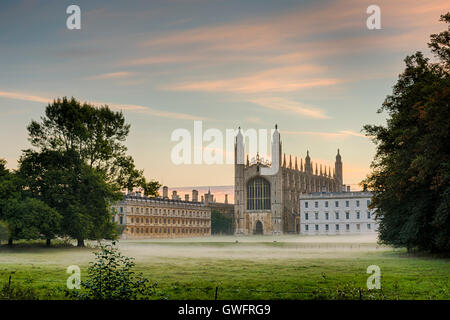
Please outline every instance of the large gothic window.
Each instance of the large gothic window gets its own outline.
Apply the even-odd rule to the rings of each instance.
[[[268,181],[260,177],[252,179],[248,182],[247,189],[247,210],[270,210],[271,206],[270,197],[270,185]]]

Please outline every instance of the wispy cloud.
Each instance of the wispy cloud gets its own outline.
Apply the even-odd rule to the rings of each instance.
[[[259,105],[265,108],[278,111],[291,113],[303,116],[320,119],[327,119],[331,117],[327,116],[323,110],[306,105],[299,102],[279,97],[272,97],[270,98],[261,98],[249,99],[248,101]]]
[[[303,135],[314,136],[326,139],[338,139],[352,137],[371,138],[369,137],[351,130],[343,130],[336,132],[331,132],[309,131],[283,131],[285,130],[281,131],[282,134],[291,135]]]
[[[155,109],[147,106],[128,104],[120,104],[104,102],[96,101],[88,101],[97,106],[108,105],[111,109],[145,114],[157,117],[173,119],[192,120],[211,120],[204,117],[199,117],[194,115],[183,113],[166,111],[162,110]],[[16,100],[29,101],[41,103],[50,103],[54,100],[47,97],[39,96],[21,92],[0,91],[0,97],[3,98]]]
[[[52,101],[52,99],[44,97],[29,94],[25,93],[17,92],[4,91],[0,91],[0,97],[8,99],[19,100],[36,102],[43,103],[47,103]]]
[[[286,92],[295,91],[306,88],[325,86],[330,86],[339,83],[339,79],[322,77],[318,76],[322,69],[319,65],[298,65],[294,66],[275,68],[258,72],[245,76],[227,79],[200,81],[195,81],[173,84],[162,88],[167,90],[184,91],[229,92],[240,93],[277,92]]]
[[[112,79],[117,79],[128,78],[137,74],[134,72],[127,72],[121,71],[123,72],[114,72],[101,74],[89,77],[88,78],[88,79],[93,80]]]

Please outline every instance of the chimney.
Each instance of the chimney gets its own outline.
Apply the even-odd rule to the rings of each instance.
[[[228,204],[228,194],[225,194],[225,204]]]
[[[363,191],[367,191],[367,184],[363,184]]]
[[[189,200],[189,194],[185,194],[185,201],[188,202]]]
[[[204,203],[204,196],[201,196],[201,202]]]
[[[194,189],[193,191],[192,189],[192,201],[194,202],[198,202],[198,191]]]
[[[168,188],[167,186],[163,186],[163,197],[164,199],[168,199]]]
[[[350,186],[347,186],[347,192],[350,192]]]
[[[172,192],[172,200],[179,200],[177,199],[178,197],[177,192],[178,191],[174,190]]]

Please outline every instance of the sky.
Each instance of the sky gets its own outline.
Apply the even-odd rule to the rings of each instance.
[[[438,0],[379,1],[349,0],[327,1],[217,1],[213,0],[109,1],[77,1],[1,0],[0,9],[0,158],[6,158],[9,168],[15,168],[22,150],[30,147],[25,126],[43,115],[47,103],[58,97],[69,96],[98,105],[107,104],[114,110],[122,110],[131,129],[126,145],[137,166],[143,169],[148,179],[155,179],[171,187],[210,186],[232,186],[234,177],[233,164],[173,164],[170,153],[176,144],[171,138],[172,132],[181,127],[193,133],[194,120],[202,120],[203,129],[216,128],[225,134],[225,129],[271,129],[278,123],[284,153],[304,158],[308,149],[313,162],[333,166],[338,147],[344,164],[344,182],[357,189],[357,185],[370,171],[370,164],[375,154],[374,143],[360,131],[364,124],[385,124],[386,115],[377,113],[404,66],[403,58],[419,50],[429,55],[427,44],[429,35],[444,30],[445,26],[439,19],[440,15],[450,10],[449,2]],[[67,8],[72,3],[81,8],[81,30],[70,30],[66,28]],[[381,10],[381,29],[369,30],[366,25],[368,5],[377,4]]]

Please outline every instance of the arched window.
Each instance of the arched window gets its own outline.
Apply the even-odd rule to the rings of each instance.
[[[268,181],[260,177],[258,177],[249,181],[247,187],[247,210],[270,210],[271,206],[270,197],[270,185]]]

